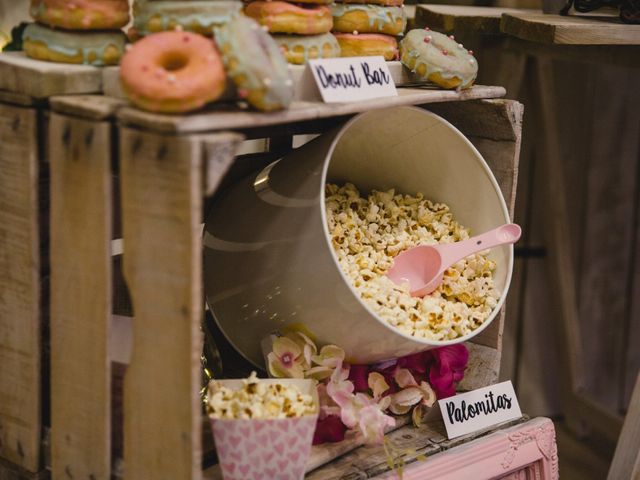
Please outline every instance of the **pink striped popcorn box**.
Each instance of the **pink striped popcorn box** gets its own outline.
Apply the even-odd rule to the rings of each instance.
[[[211,419],[214,439],[219,462],[224,480],[265,480],[269,479],[290,480],[300,480],[304,478],[306,464],[310,453],[319,410],[319,403],[315,383],[311,380],[283,379],[261,379],[260,383],[271,384],[296,385],[301,393],[312,395],[316,408],[314,413],[295,418],[273,419]],[[218,380],[220,384],[234,390],[243,388],[243,380]]]

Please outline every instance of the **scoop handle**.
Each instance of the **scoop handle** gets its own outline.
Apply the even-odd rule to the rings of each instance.
[[[443,270],[472,254],[501,245],[510,244],[517,242],[521,235],[521,230],[520,226],[514,223],[508,223],[477,236],[475,236],[463,241],[446,244],[440,244],[436,246],[441,256],[441,269]]]

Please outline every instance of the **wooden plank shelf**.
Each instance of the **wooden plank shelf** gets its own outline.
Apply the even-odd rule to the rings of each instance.
[[[501,87],[487,86],[475,86],[469,89],[461,91],[427,88],[399,88],[397,97],[380,98],[364,102],[333,104],[327,104],[316,102],[294,102],[290,109],[279,112],[265,113],[238,109],[236,105],[221,104],[211,106],[209,110],[188,115],[168,115],[151,113],[132,108],[122,108],[118,113],[118,120],[124,125],[147,129],[152,131],[184,134],[192,133],[265,127],[351,115],[374,109],[412,105],[424,105],[432,103],[499,98],[505,95],[505,89]]]
[[[0,54],[0,90],[5,90],[37,98],[45,98],[53,95],[66,94],[75,94],[98,93],[102,92],[102,68],[93,66],[56,63],[37,60],[26,57],[23,52],[6,52]]]
[[[387,434],[388,445],[392,445],[394,461],[402,461],[402,479],[436,480],[443,478],[473,478],[479,480],[494,478],[541,478],[547,480],[556,480],[558,476],[558,459],[555,444],[555,431],[551,420],[544,418],[529,419],[525,417],[453,439],[448,441],[441,418],[435,416],[417,428],[412,425],[402,426]],[[317,467],[313,463],[314,455],[323,450],[339,447],[340,443],[314,446],[305,479],[311,480],[386,479],[397,478],[397,472],[391,470],[384,447],[379,445],[362,445],[329,462]],[[219,468],[216,464],[203,472],[203,480],[221,480],[222,476]]]
[[[501,32],[525,40],[547,44],[568,45],[640,45],[640,25],[631,25],[622,23],[619,19],[604,17],[589,18],[554,15],[537,12],[511,12],[503,14],[501,22]]]
[[[426,26],[432,29],[443,32],[463,32],[467,31],[482,34],[490,34],[497,35],[501,34],[500,25],[500,21],[503,14],[510,13],[521,13],[528,10],[510,8],[490,7],[460,6],[456,5],[417,5],[416,10],[416,25],[418,28]],[[530,10],[530,12],[540,12],[535,10]]]

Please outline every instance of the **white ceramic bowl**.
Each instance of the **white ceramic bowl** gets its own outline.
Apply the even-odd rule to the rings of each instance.
[[[220,328],[232,345],[253,364],[264,365],[259,341],[273,331],[290,326],[310,332],[319,344],[333,343],[344,348],[350,361],[356,363],[370,363],[468,340],[486,328],[497,315],[505,299],[513,268],[513,249],[511,245],[493,249],[489,256],[498,264],[493,278],[501,296],[497,306],[483,325],[467,336],[444,342],[422,340],[403,334],[383,321],[362,302],[339,267],[329,239],[324,204],[324,187],[327,182],[352,182],[364,193],[370,190],[395,188],[404,193],[422,192],[426,198],[449,205],[455,218],[474,233],[481,233],[510,221],[503,197],[492,173],[479,153],[461,133],[445,120],[421,108],[401,107],[364,113],[296,150],[254,175],[249,176],[223,193],[210,212],[204,234],[204,270],[206,298]]]

